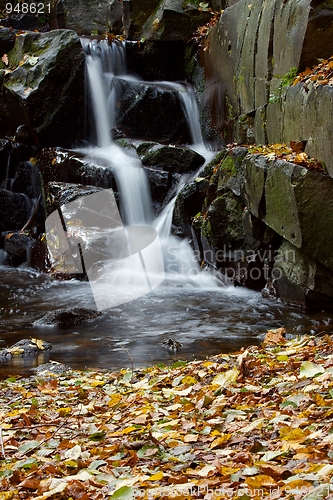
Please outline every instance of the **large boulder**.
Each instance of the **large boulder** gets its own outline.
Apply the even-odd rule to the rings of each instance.
[[[313,259],[306,255],[287,241],[284,241],[277,253],[273,270],[274,284],[280,298],[288,302],[304,305],[309,309],[316,309],[331,308],[333,299],[333,273]]]
[[[178,173],[182,174],[195,172],[197,170],[202,166],[205,160],[200,154],[190,149],[171,146],[162,146],[158,144],[155,144],[144,151],[144,154],[140,155],[140,147],[138,150],[143,166],[164,170],[168,172]]]
[[[81,35],[112,33],[118,35],[127,34],[130,40],[140,40],[144,38],[151,40],[189,40],[197,27],[204,24],[209,20],[211,15],[206,8],[199,7],[198,2],[184,2],[180,0],[83,0],[76,1],[70,0],[59,0],[57,7],[58,23],[60,27],[74,30]]]
[[[106,189],[111,188],[115,191],[117,191],[114,177],[110,168],[86,158],[83,154],[58,148],[45,148],[40,151],[37,159],[39,169],[41,173],[44,185],[47,209],[52,211],[59,201],[65,202],[68,201],[68,196],[75,195],[76,190],[82,191],[83,187],[74,188],[76,184],[89,186],[89,191],[94,186]],[[66,183],[71,183],[71,190],[69,187]],[[61,188],[59,183],[64,183]]]
[[[52,145],[70,147],[83,138],[84,80],[84,57],[79,38],[75,32],[64,30],[56,30],[48,33],[37,33],[33,32],[19,34],[16,38],[14,47],[8,54],[8,65],[0,61],[0,134],[5,135],[14,135],[15,131],[19,125],[28,124],[39,146]]]
[[[110,31],[117,35],[121,34],[128,29],[129,17],[129,1],[124,0],[81,0],[77,1],[69,0],[59,0],[57,7],[58,26],[68,29],[76,31],[79,35],[102,34]]]
[[[140,33],[140,37],[144,37],[151,40],[179,40],[188,41],[193,35],[197,27],[206,24],[212,16],[207,8],[201,8],[194,3],[174,0],[161,0],[158,7],[144,24]]]

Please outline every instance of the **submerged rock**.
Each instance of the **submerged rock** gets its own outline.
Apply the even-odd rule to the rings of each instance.
[[[13,346],[0,350],[0,362],[5,362],[10,360],[14,356],[26,356],[35,355],[45,351],[48,351],[52,349],[52,345],[45,341],[38,339],[22,339],[13,345]]]
[[[95,310],[75,307],[73,308],[67,308],[61,309],[48,313],[44,316],[33,323],[34,328],[35,327],[47,326],[51,327],[68,328],[81,323],[88,320],[92,320],[103,314]]]
[[[50,362],[42,364],[35,368],[31,368],[31,372],[32,371],[38,374],[46,374],[50,373],[57,374],[63,374],[67,372],[72,371],[72,368],[68,365],[61,363],[56,362],[54,361],[50,361]]]

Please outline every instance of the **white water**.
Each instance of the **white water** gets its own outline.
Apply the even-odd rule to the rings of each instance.
[[[153,227],[157,230],[163,250],[166,274],[169,279],[182,280],[204,286],[216,286],[216,281],[204,274],[200,273],[199,265],[188,242],[170,235],[175,197],[162,212],[159,217],[154,220],[150,190],[148,181],[140,160],[115,144],[112,135],[112,128],[116,126],[116,103],[119,98],[117,94],[117,78],[131,82],[140,82],[170,89],[179,93],[179,100],[190,129],[193,144],[191,148],[210,159],[213,154],[205,148],[200,126],[199,113],[193,89],[187,85],[170,82],[143,82],[138,78],[126,74],[126,67],[124,47],[121,43],[113,43],[110,47],[105,40],[98,44],[95,40],[89,43],[85,40],[83,44],[86,52],[86,67],[97,138],[97,147],[88,148],[84,151],[89,157],[111,168],[115,176],[120,196],[120,208],[123,222],[128,226],[137,225],[148,225]]]

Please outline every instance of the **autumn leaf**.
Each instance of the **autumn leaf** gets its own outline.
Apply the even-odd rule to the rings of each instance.
[[[1,59],[3,63],[7,66],[9,65],[8,55],[6,54],[4,54]]]
[[[286,329],[284,328],[277,328],[279,329],[272,330],[268,330],[264,340],[265,345],[266,344],[277,344],[283,342],[285,342],[285,337]]]
[[[311,378],[315,377],[315,376],[325,372],[325,370],[323,366],[318,364],[316,364],[310,361],[305,361],[301,364],[300,371],[300,376],[303,377],[307,378]]]

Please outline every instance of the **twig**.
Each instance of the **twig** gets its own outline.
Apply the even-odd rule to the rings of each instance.
[[[3,436],[2,431],[2,427],[0,427],[0,434],[1,450],[2,454],[4,459],[6,459],[5,449],[4,448]]]
[[[131,362],[132,374],[130,381],[131,386],[133,385],[132,378],[133,380],[134,372],[134,365],[133,358],[129,350],[127,349],[123,346],[120,347],[125,350],[128,354],[130,358]]]

